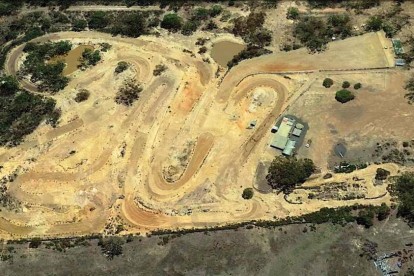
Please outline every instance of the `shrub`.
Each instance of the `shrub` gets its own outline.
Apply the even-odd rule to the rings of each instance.
[[[404,173],[395,179],[395,181],[391,187],[391,190],[393,194],[397,195],[399,203],[398,207],[398,215],[406,219],[411,226],[414,222],[414,173],[409,173]]]
[[[293,20],[298,18],[299,16],[299,12],[298,8],[294,7],[289,7],[287,11],[287,13],[286,18],[289,19],[293,19]]]
[[[1,76],[0,79],[0,96],[8,96],[13,95],[17,92],[19,88],[19,84],[16,78],[12,76]]]
[[[370,31],[378,31],[382,29],[383,24],[383,20],[378,16],[372,16],[367,20],[366,25],[366,29]]]
[[[110,22],[110,21],[106,13],[102,11],[97,11],[93,13],[92,14],[89,19],[88,23],[90,28],[93,29],[102,29],[106,27]]]
[[[33,238],[29,243],[29,248],[38,248],[42,243],[42,241],[38,238]]]
[[[128,63],[124,61],[120,61],[119,63],[118,61],[117,67],[115,69],[115,73],[118,74],[128,69],[129,68],[129,64]]]
[[[365,210],[361,210],[359,213],[357,219],[356,217],[356,222],[361,225],[364,225],[366,229],[367,228],[370,228],[373,224],[374,212],[373,212],[369,209]]]
[[[297,159],[293,157],[291,158],[286,158],[282,156],[277,156],[272,162],[269,168],[268,174],[266,178],[270,186],[274,189],[276,189],[285,193],[289,193],[296,185],[303,183],[315,170],[314,162],[310,159]]]
[[[246,49],[240,52],[240,53],[233,57],[234,58],[230,61],[229,61],[227,65],[229,69],[238,64],[240,61],[268,54],[272,53],[272,51],[256,46],[249,45]]]
[[[68,84],[69,80],[68,78],[62,75],[63,69],[65,68],[65,64],[60,61],[48,63],[44,61],[58,55],[62,55],[70,51],[72,46],[70,42],[66,41],[60,41],[52,43],[50,42],[40,44],[38,43],[27,43],[23,49],[24,52],[28,53],[26,58],[20,71],[22,75],[31,75],[31,82],[39,82],[38,88],[42,91],[47,91],[56,92],[64,88]]]
[[[298,38],[302,44],[303,44],[307,47],[312,51],[322,51],[325,47],[326,43],[330,41],[330,38],[327,33],[327,27],[325,22],[321,19],[316,17],[308,16],[309,17],[304,17],[299,20],[294,27],[294,36]]]
[[[162,64],[158,64],[158,66],[157,64],[153,72],[154,77],[155,76],[158,76],[162,74],[163,72],[167,70],[168,67],[166,65]]]
[[[109,259],[113,259],[114,257],[122,254],[123,252],[123,248],[124,240],[120,237],[111,237],[103,240],[101,239],[98,244],[101,248],[102,253]]]
[[[379,167],[376,171],[375,179],[378,180],[386,180],[387,178],[390,174],[391,173],[387,170],[380,168]]]
[[[407,99],[409,104],[412,104],[414,101],[414,77],[411,77],[406,83],[404,88],[408,91],[407,92],[404,97]]]
[[[79,103],[80,102],[86,101],[89,97],[90,96],[90,92],[89,91],[85,89],[81,89],[76,95],[76,98],[75,96],[74,100]]]
[[[219,15],[223,10],[222,6],[218,5],[214,5],[214,7],[213,5],[209,12],[211,17],[215,17]]]
[[[244,199],[251,199],[253,197],[254,193],[254,192],[252,188],[246,188],[243,190],[242,197]]]
[[[332,86],[334,82],[333,81],[333,80],[329,78],[325,78],[323,82],[323,86],[326,88],[328,88]]]
[[[111,29],[111,33],[115,35],[119,34],[131,37],[138,37],[147,32],[147,23],[145,18],[142,13],[136,12],[132,12],[134,13],[128,13],[117,19],[113,25]]]
[[[172,13],[164,16],[163,20],[161,22],[161,27],[168,30],[172,31],[176,31],[182,28],[182,19],[176,13]]]
[[[198,26],[196,22],[192,21],[188,20],[190,21],[185,22],[185,23],[182,28],[181,32],[183,35],[187,35],[187,36],[191,35],[196,31]]]
[[[343,89],[348,88],[349,88],[351,84],[347,81],[344,81],[342,84],[342,88],[345,88]]]
[[[83,66],[94,66],[101,60],[101,56],[99,50],[96,50],[94,51],[88,48],[84,50],[82,54],[82,62]]]
[[[104,42],[102,43],[100,43],[101,49],[102,52],[106,52],[111,49],[112,45],[108,43]]]
[[[200,48],[198,52],[199,54],[203,54],[207,52],[207,47],[203,46],[201,47]]]
[[[73,22],[73,28],[72,26],[73,31],[83,31],[87,26],[87,21],[82,19],[78,19]]]
[[[119,89],[115,98],[115,102],[118,104],[122,104],[127,106],[131,106],[139,97],[139,93],[142,91],[142,87],[133,79],[129,79],[124,82],[123,86]]]
[[[354,85],[354,89],[357,90],[361,88],[362,87],[361,83],[357,83]]]
[[[390,207],[389,207],[384,203],[383,202],[379,208],[378,207],[377,213],[377,217],[379,221],[381,221],[387,218],[389,215],[391,211]]]
[[[344,89],[343,89],[336,92],[335,98],[338,102],[345,103],[354,99],[355,97],[351,91]]]

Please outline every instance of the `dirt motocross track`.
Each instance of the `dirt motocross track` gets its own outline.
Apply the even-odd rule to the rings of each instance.
[[[45,36],[34,40],[41,42],[49,40],[68,40],[76,44],[98,44],[107,41],[112,47],[97,66],[72,74],[69,86],[54,96],[62,110],[60,125],[55,129],[43,124],[19,146],[11,149],[0,149],[0,161],[4,165],[0,177],[18,171],[18,178],[7,186],[11,197],[21,202],[21,211],[3,209],[0,213],[0,228],[5,239],[32,236],[50,237],[83,235],[101,232],[114,222],[125,225],[122,233],[145,233],[155,229],[170,229],[214,226],[257,219],[273,219],[315,211],[323,207],[333,207],[357,203],[376,204],[390,201],[389,195],[376,199],[310,201],[300,205],[287,203],[281,195],[256,193],[252,200],[244,200],[241,196],[243,189],[253,185],[257,164],[261,161],[271,161],[275,153],[269,150],[270,128],[282,112],[307,90],[321,70],[348,70],[393,67],[393,61],[383,49],[384,35],[373,33],[332,43],[326,52],[315,55],[308,54],[305,49],[269,55],[242,62],[225,75],[215,76],[218,64],[202,62],[202,56],[183,52],[184,45],[163,38],[147,37],[136,39],[121,38],[94,32],[64,32]],[[118,105],[113,101],[116,93],[126,77],[135,77],[144,87],[139,100],[130,107]],[[378,166],[372,166],[349,175],[334,175],[333,181],[352,181],[352,177],[359,174],[366,179],[367,197],[372,198],[384,194],[387,185],[373,186],[371,181]],[[7,60],[6,71],[15,75],[22,58],[23,45],[14,49]],[[73,99],[79,88],[91,91],[91,96],[86,102],[76,103]],[[113,73],[118,61],[128,61],[131,65],[130,69],[118,75]],[[169,69],[160,76],[153,76],[152,72],[157,64],[166,64]],[[396,175],[400,168],[393,164],[382,165]],[[34,85],[23,80],[22,86],[35,93]],[[245,129],[251,120],[257,120],[258,124],[255,129]],[[313,185],[322,177],[318,174],[312,181]]]

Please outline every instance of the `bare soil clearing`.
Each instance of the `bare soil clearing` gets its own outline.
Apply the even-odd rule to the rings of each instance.
[[[59,128],[53,129],[43,124],[19,146],[11,149],[0,149],[0,158],[5,162],[0,174],[4,176],[18,170],[18,176],[14,182],[8,184],[10,195],[22,204],[22,211],[2,210],[0,224],[1,236],[7,238],[34,236],[70,236],[101,232],[112,218],[121,217],[125,226],[123,233],[145,233],[155,229],[171,229],[213,226],[258,219],[272,219],[312,212],[324,207],[335,207],[357,203],[378,204],[390,201],[389,194],[377,199],[333,200],[307,200],[300,205],[287,203],[282,195],[256,193],[252,200],[243,200],[241,195],[244,188],[253,186],[257,164],[271,161],[276,153],[269,148],[270,129],[282,112],[295,110],[304,120],[306,108],[299,110],[305,96],[313,93],[324,71],[344,73],[336,70],[371,70],[393,66],[383,47],[383,33],[373,33],[332,43],[325,53],[312,55],[303,50],[264,56],[242,62],[224,76],[213,77],[218,68],[218,64],[202,62],[202,55],[192,56],[182,50],[191,47],[162,37],[121,38],[94,32],[62,32],[38,38],[34,41],[69,40],[73,43],[93,45],[104,42],[113,45],[97,66],[73,73],[68,87],[54,96],[63,113]],[[131,107],[117,105],[114,100],[115,94],[125,79],[133,77],[142,83],[144,89],[138,101]],[[173,164],[179,154],[170,150],[179,149],[187,142],[194,144],[175,179],[166,179],[164,172],[165,164]],[[374,186],[372,182],[377,166],[371,166],[352,175],[364,179],[363,185],[369,197],[386,193],[386,185]],[[14,75],[21,61],[22,46],[14,49],[8,57],[6,71]],[[316,164],[325,170],[327,161],[321,157],[328,154],[330,149],[316,146],[309,149],[309,156],[315,157]],[[77,104],[73,99],[78,89],[87,89],[91,94],[87,101]],[[131,68],[120,74],[113,74],[118,61],[128,61]],[[160,77],[153,76],[152,72],[157,64],[164,64],[169,68]],[[392,164],[382,165],[394,175],[405,168]],[[335,175],[333,180],[351,182],[351,175]],[[316,175],[307,185],[323,184],[322,175]],[[349,113],[344,111],[331,116],[339,121]],[[24,87],[33,92],[37,91],[31,83],[21,82]],[[247,129],[250,120],[257,120],[257,128]],[[311,118],[307,118],[311,132],[314,126]],[[395,72],[389,75],[398,77],[401,73]],[[321,103],[320,111],[328,107]]]

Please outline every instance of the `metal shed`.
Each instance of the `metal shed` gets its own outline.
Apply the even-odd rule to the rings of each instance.
[[[295,149],[296,142],[292,140],[288,140],[287,144],[286,144],[285,148],[282,153],[287,156],[291,156],[293,154],[293,150]]]
[[[276,133],[273,138],[271,143],[270,146],[277,149],[284,150],[288,141],[288,137],[282,136],[277,133]]]
[[[302,132],[302,130],[297,128],[295,128],[292,133],[292,135],[297,136],[295,137],[300,137],[300,136]]]

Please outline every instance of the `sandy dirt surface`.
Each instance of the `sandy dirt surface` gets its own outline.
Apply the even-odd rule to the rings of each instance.
[[[18,171],[16,180],[8,184],[10,196],[22,203],[21,211],[3,209],[0,213],[1,236],[7,238],[34,236],[73,236],[101,232],[116,218],[124,225],[123,233],[145,233],[155,229],[171,229],[213,226],[258,219],[272,219],[312,212],[324,207],[334,207],[358,203],[379,204],[390,200],[385,185],[374,186],[372,180],[377,166],[372,166],[351,175],[335,175],[333,180],[352,183],[353,175],[366,180],[359,185],[364,186],[368,198],[385,194],[379,199],[331,200],[307,200],[300,204],[290,204],[281,194],[256,192],[252,200],[243,200],[241,195],[244,188],[253,186],[257,164],[272,161],[276,152],[269,148],[270,128],[283,112],[292,110],[309,93],[325,71],[338,74],[346,73],[350,70],[371,70],[392,67],[392,62],[383,48],[386,41],[380,32],[331,43],[325,53],[310,55],[304,50],[273,54],[242,62],[227,73],[215,76],[218,64],[202,62],[202,56],[183,52],[184,48],[197,52],[196,46],[162,37],[121,38],[94,32],[65,32],[40,37],[35,41],[70,40],[74,43],[95,45],[104,41],[113,45],[96,67],[72,73],[69,86],[54,96],[63,113],[59,126],[54,129],[43,124],[19,146],[11,149],[0,148],[0,159],[4,165],[0,177]],[[139,100],[130,107],[117,105],[114,100],[115,94],[125,79],[134,76],[144,87]],[[21,61],[22,51],[22,45],[12,51],[7,60],[6,72],[15,74]],[[76,103],[73,99],[79,88],[91,91],[91,96],[86,102]],[[120,74],[114,74],[115,65],[122,60],[129,62],[132,67]],[[152,72],[156,65],[163,63],[169,68],[160,76],[153,76]],[[305,185],[326,184],[321,175],[317,175]],[[394,175],[404,168],[392,164],[384,165]],[[34,92],[38,92],[30,83],[22,82],[23,87]],[[254,120],[258,122],[254,129],[247,129],[248,124]],[[316,159],[318,167],[326,168],[322,159]],[[166,168],[174,174],[174,178],[166,178]]]

